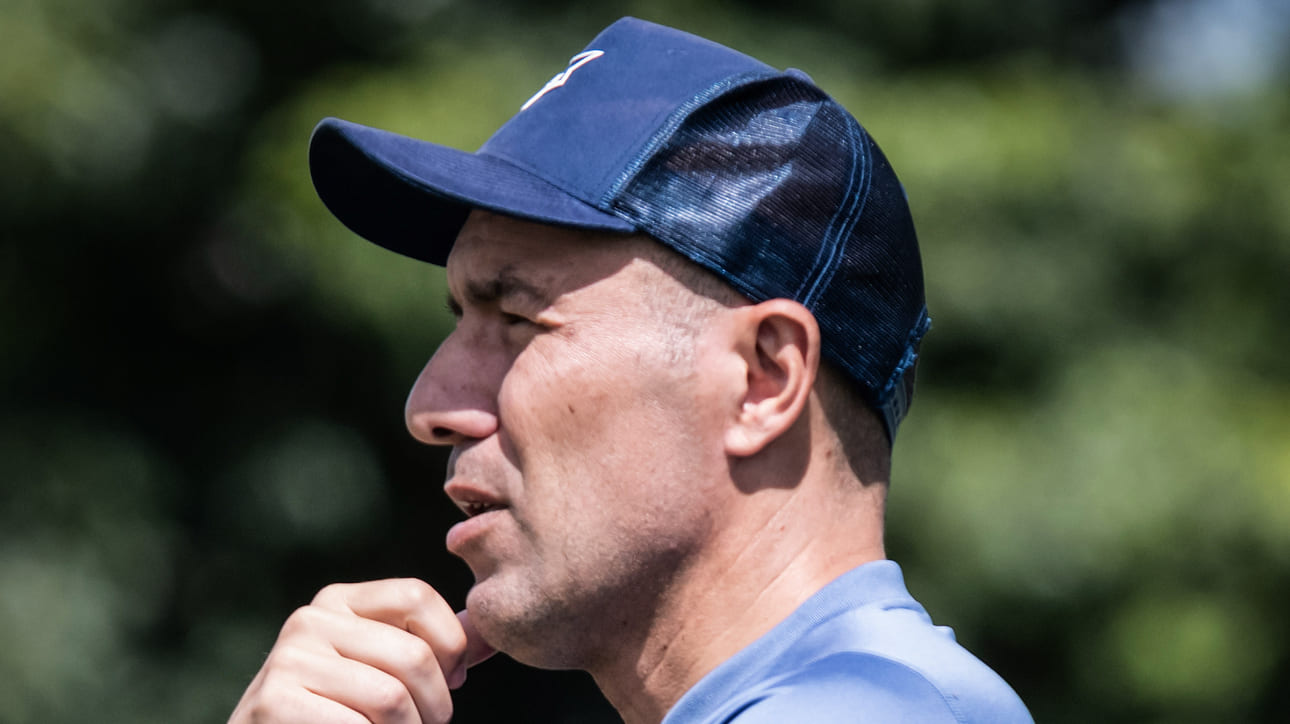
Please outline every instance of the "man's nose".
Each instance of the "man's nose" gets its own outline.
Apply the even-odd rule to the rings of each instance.
[[[495,433],[498,423],[496,405],[496,385],[490,383],[485,365],[480,365],[449,337],[419,374],[405,405],[405,424],[413,437],[428,445],[458,445],[473,439],[483,439]]]

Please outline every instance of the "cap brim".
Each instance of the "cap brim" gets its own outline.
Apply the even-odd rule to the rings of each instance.
[[[531,173],[494,156],[474,154],[329,117],[318,124],[310,140],[309,161],[312,180],[322,201],[339,220],[360,236],[400,254],[442,266],[471,208],[481,208],[538,222],[609,232],[630,233],[636,229],[629,222],[600,210]]]

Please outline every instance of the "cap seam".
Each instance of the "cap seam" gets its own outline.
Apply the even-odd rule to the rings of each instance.
[[[616,202],[625,187],[629,185],[664,145],[693,113],[725,94],[739,88],[758,82],[786,76],[782,72],[772,69],[768,71],[751,71],[727,76],[694,94],[685,102],[672,110],[664,123],[657,128],[647,142],[634,152],[634,159],[631,152],[622,154],[619,158],[631,158],[622,168],[617,178],[601,196],[597,208],[610,209],[617,215]]]
[[[827,233],[816,259],[815,268],[799,288],[797,295],[803,305],[812,309],[823,288],[827,287],[836,273],[838,256],[845,251],[851,231],[861,216],[866,205],[872,175],[869,171],[868,156],[863,147],[864,135],[850,115],[843,112],[852,154],[852,175],[847,188],[847,196],[851,196],[857,172],[861,189],[847,206],[845,218],[835,234]],[[829,224],[830,231],[841,217],[843,209],[839,209]],[[802,290],[811,278],[815,280],[804,296]]]
[[[511,167],[524,172],[545,183],[567,195],[591,207],[603,212],[603,210],[592,201],[582,194],[572,191],[563,184],[558,183],[547,175],[540,172],[529,164],[519,162],[509,157],[481,149],[473,154],[480,157],[486,157],[505,164]]]

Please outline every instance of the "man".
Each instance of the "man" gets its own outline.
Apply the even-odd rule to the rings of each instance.
[[[1024,705],[1000,678],[953,641],[906,592],[897,565],[884,559],[883,522],[891,443],[909,402],[916,350],[928,326],[917,247],[902,190],[876,145],[850,115],[796,71],[784,73],[707,40],[626,18],[605,30],[474,155],[332,119],[320,123],[311,142],[311,169],[321,199],[351,230],[395,251],[446,267],[456,327],[426,366],[407,400],[406,425],[424,443],[453,446],[445,491],[467,517],[448,532],[447,547],[470,565],[476,581],[460,614],[419,581],[397,580],[330,586],[291,617],[233,716],[233,722],[447,722],[467,668],[498,650],[535,667],[587,669],[626,722],[1029,722]]]

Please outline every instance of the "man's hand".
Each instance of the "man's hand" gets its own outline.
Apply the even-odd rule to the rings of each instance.
[[[393,579],[353,584],[335,584],[322,589],[310,604],[297,610],[287,619],[273,648],[232,715],[229,724],[287,724],[293,722],[316,724],[446,724],[453,712],[450,692],[465,681],[466,669],[494,653],[473,628],[465,612],[456,614],[428,584],[414,579]]]

